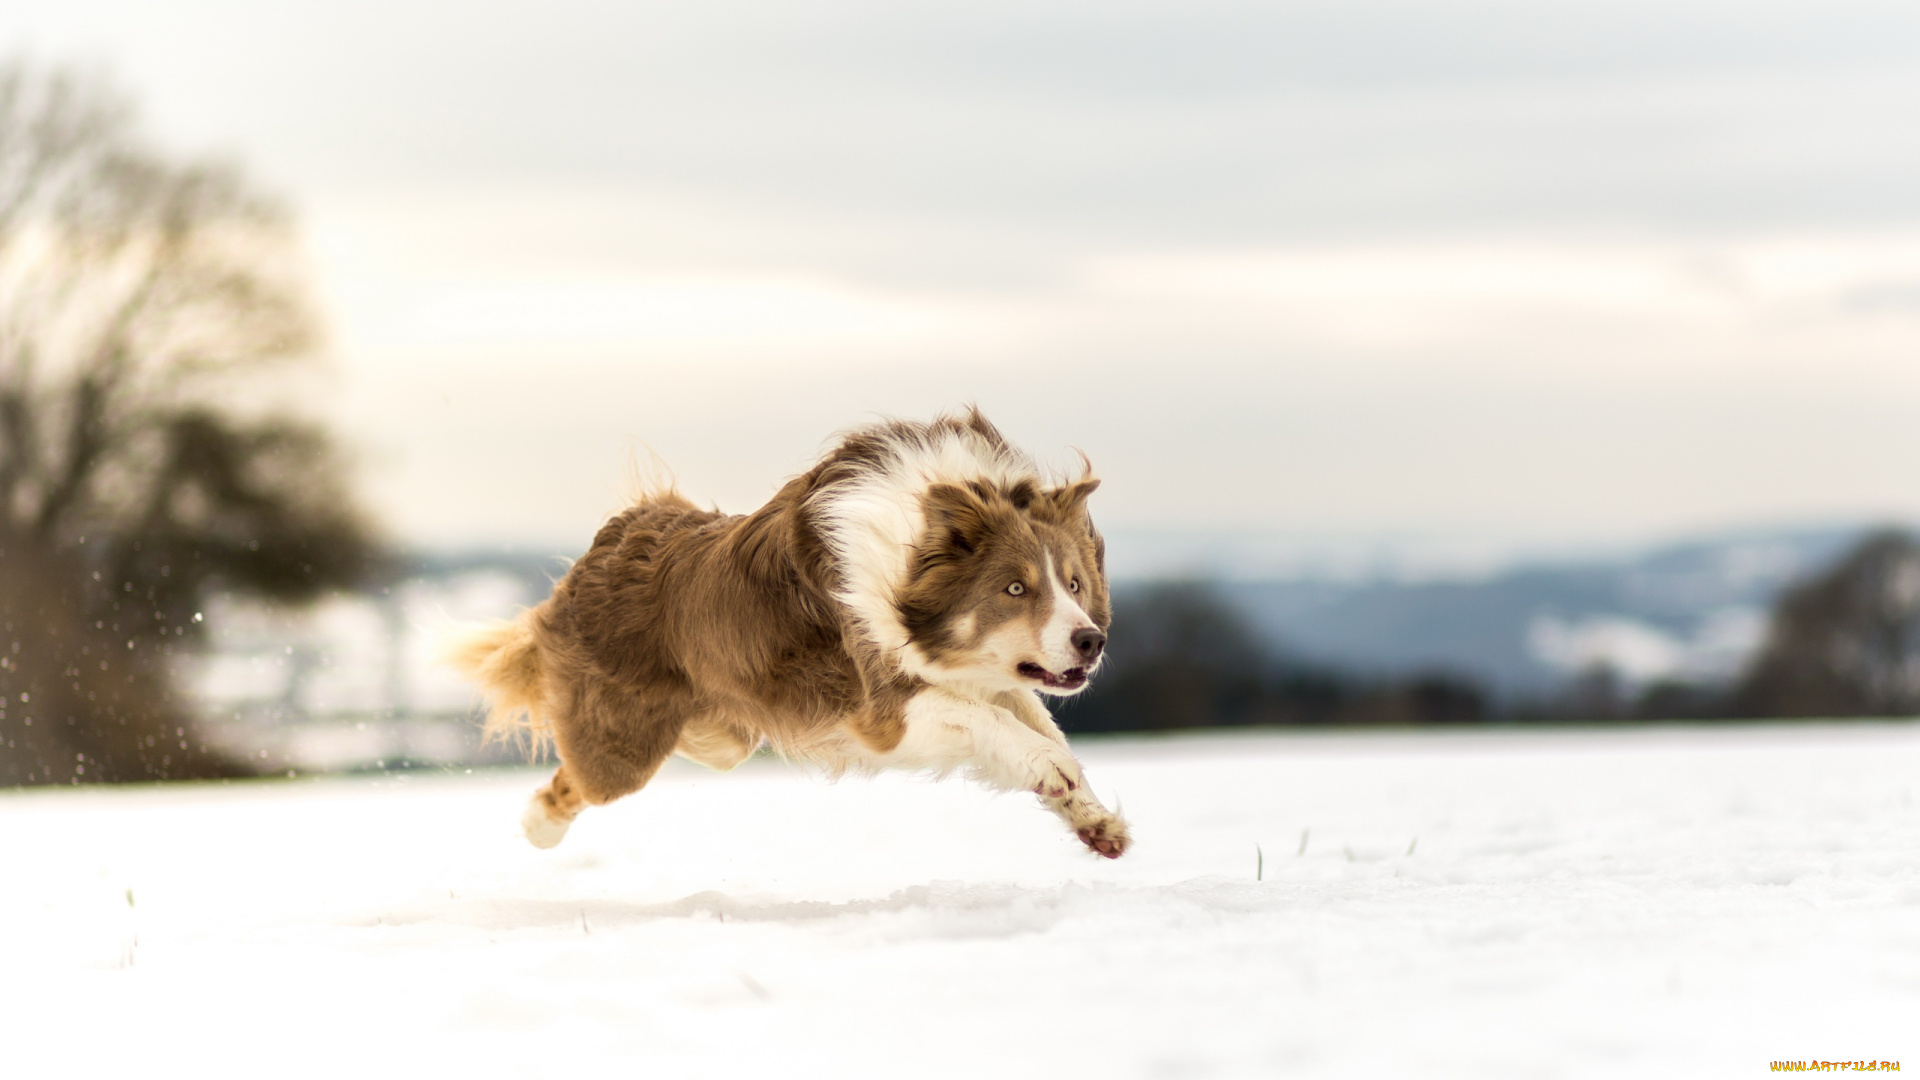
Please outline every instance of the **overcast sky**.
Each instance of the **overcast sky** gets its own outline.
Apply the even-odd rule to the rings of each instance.
[[[0,50],[99,65],[141,98],[149,125],[172,146],[235,156],[299,207],[318,292],[332,321],[333,408],[361,447],[370,489],[396,536],[426,544],[514,540],[574,550],[620,501],[629,450],[651,448],[695,497],[746,510],[812,459],[829,433],[880,413],[918,415],[972,400],[1049,461],[1084,447],[1107,480],[1095,508],[1115,535],[1204,535],[1266,536],[1290,551],[1578,549],[1740,525],[1920,515],[1920,5],[1905,3],[1119,3],[809,4],[104,2],[11,0],[0,11]]]

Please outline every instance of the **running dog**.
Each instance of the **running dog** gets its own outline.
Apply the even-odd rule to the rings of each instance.
[[[1102,540],[1086,507],[1099,482],[1090,473],[1052,484],[975,409],[925,422],[890,421],[854,431],[757,511],[741,516],[700,509],[670,488],[653,492],[607,522],[547,600],[509,620],[470,632],[448,656],[489,698],[488,737],[526,733],[555,745],[561,765],[529,803],[522,825],[536,847],[556,846],[580,811],[638,791],[673,752],[715,769],[730,770],[765,743],[784,755],[820,764],[833,774],[893,768],[968,774],[994,789],[1032,791],[1097,854],[1116,859],[1130,844],[1126,823],[1096,799],[1040,695],[1065,697],[1083,690],[1102,659],[1110,613]]]

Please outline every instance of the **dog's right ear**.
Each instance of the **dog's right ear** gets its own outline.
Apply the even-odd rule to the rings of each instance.
[[[961,553],[972,554],[986,536],[989,528],[987,507],[978,494],[969,488],[949,483],[940,483],[929,486],[924,497],[924,506],[930,532]]]

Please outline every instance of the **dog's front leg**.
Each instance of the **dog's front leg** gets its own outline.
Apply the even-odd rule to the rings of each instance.
[[[1033,791],[1070,826],[1089,848],[1110,859],[1124,853],[1131,839],[1124,822],[1101,805],[1086,786],[1080,768],[1061,737],[1047,738],[1004,706],[976,700],[933,686],[910,698],[904,712],[904,733],[899,745],[879,762],[896,767],[933,769],[944,772],[963,768],[979,781],[1003,791]]]
[[[1068,745],[1067,739],[1050,712],[1036,693],[1028,690],[1014,690],[1000,693],[994,696],[992,702],[1007,709],[1023,724],[1043,737],[1064,747]]]
[[[1130,845],[1130,837],[1124,821],[1118,814],[1108,811],[1082,779],[1066,796],[1056,798],[1040,793],[1047,806],[1063,819],[1093,851],[1115,858]],[[1066,737],[1039,696],[1030,691],[1018,690],[997,695],[994,700],[1005,708],[1028,729],[1055,743],[1070,754]]]

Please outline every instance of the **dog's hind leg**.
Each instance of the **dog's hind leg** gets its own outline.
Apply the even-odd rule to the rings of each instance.
[[[716,771],[730,771],[758,749],[759,739],[719,716],[710,713],[693,719],[683,727],[675,748],[679,755]]]
[[[538,848],[553,848],[563,839],[571,823],[586,806],[606,804],[643,788],[674,748],[685,723],[686,708],[676,695],[663,702],[643,704],[611,688],[595,688],[577,696],[580,708],[565,722],[554,725],[561,764],[551,781],[534,794],[523,815],[522,824],[527,839]]]
[[[552,848],[562,840],[570,824],[587,804],[574,782],[567,764],[563,763],[556,771],[549,783],[537,791],[527,805],[522,818],[523,831],[529,842],[542,849]]]

